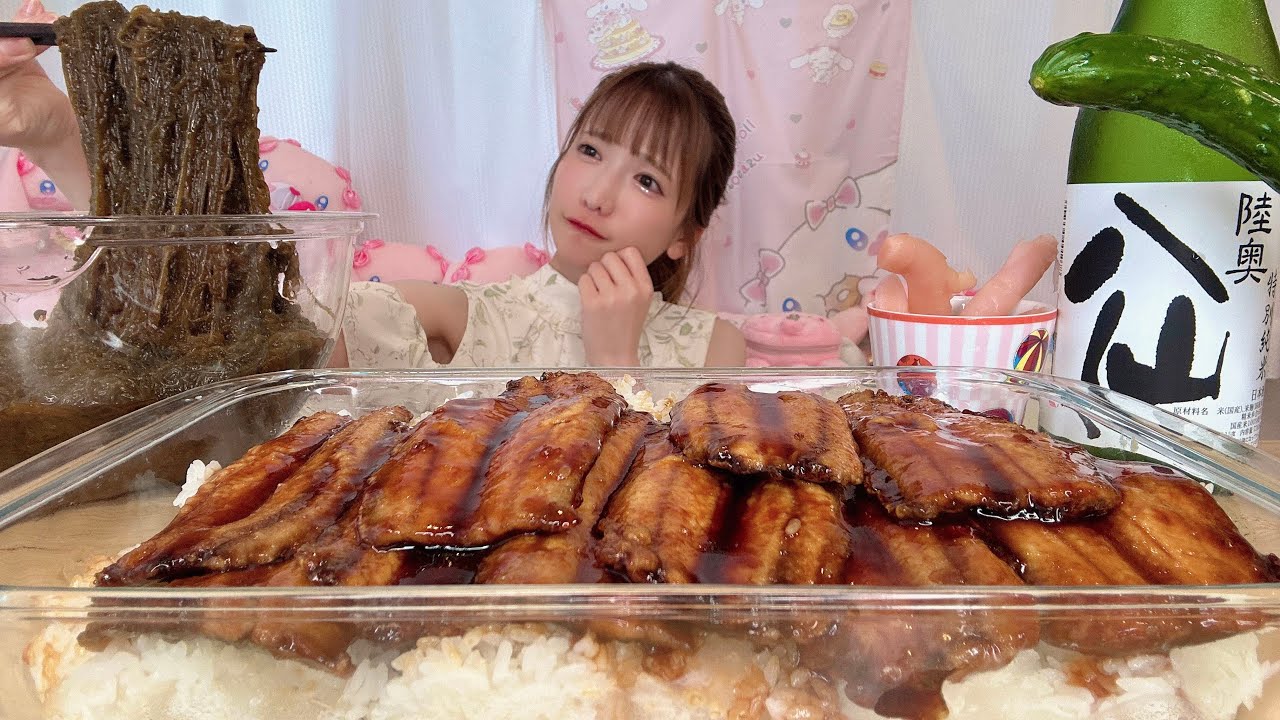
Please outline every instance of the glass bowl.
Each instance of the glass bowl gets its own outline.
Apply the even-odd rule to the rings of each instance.
[[[265,372],[320,367],[328,360],[340,328],[355,239],[371,215],[356,213],[296,212],[265,216],[95,217],[73,214],[0,214],[0,378],[0,471],[82,432],[158,400],[208,383]]]

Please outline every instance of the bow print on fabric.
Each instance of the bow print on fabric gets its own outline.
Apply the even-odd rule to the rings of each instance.
[[[17,156],[17,171],[19,176],[21,177],[25,176],[34,170],[35,166],[25,155],[22,151],[18,151]]]
[[[436,263],[439,269],[441,277],[446,276],[450,263],[436,246],[430,244],[425,247],[426,254]]]
[[[527,258],[539,267],[543,266],[549,261],[550,257],[547,252],[528,242],[523,245],[523,249]]]
[[[471,271],[470,266],[477,264],[484,261],[486,257],[485,251],[477,246],[468,250],[462,261],[461,265],[455,269],[449,279],[450,284],[471,279]]]
[[[365,267],[371,262],[370,251],[384,247],[384,242],[377,239],[370,239],[361,242],[354,254],[352,265],[353,269],[359,269]]]
[[[764,304],[766,298],[766,292],[770,279],[778,275],[786,264],[782,256],[776,251],[769,249],[761,249],[759,253],[759,268],[756,276],[741,287],[740,292],[743,298],[751,302]]]
[[[845,178],[839,186],[834,194],[822,202],[812,201],[807,202],[805,206],[805,218],[810,229],[816,230],[830,213],[839,208],[853,207],[859,204],[859,193],[858,188],[853,178]]]

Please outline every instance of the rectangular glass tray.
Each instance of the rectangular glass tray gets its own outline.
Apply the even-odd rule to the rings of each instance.
[[[1258,630],[1202,647],[1149,657],[1084,657],[1040,644],[1000,670],[953,677],[942,689],[952,717],[1157,718],[1161,701],[1193,718],[1280,718],[1280,685],[1264,663],[1280,661],[1280,584],[1197,587],[928,587],[636,585],[517,586],[411,585],[366,588],[100,589],[89,586],[93,570],[162,528],[177,510],[172,504],[192,460],[229,462],[312,411],[359,413],[399,404],[420,415],[455,397],[497,395],[511,378],[538,370],[472,371],[310,371],[278,373],[225,382],[173,397],[79,436],[0,474],[0,718],[237,717],[384,718],[438,717],[528,717],[784,717],[787,712],[865,720],[877,715],[852,703],[831,674],[812,671],[790,641],[769,632],[841,617],[846,629],[888,639],[914,628],[945,632],[970,624],[1033,616],[1039,623],[1092,622],[1112,630],[1149,621],[1154,612],[1177,621],[1209,610],[1252,619]],[[928,391],[936,397],[974,409],[1003,408],[1026,426],[1086,443],[1108,458],[1153,458],[1213,487],[1215,498],[1260,553],[1280,553],[1280,460],[1169,413],[1094,386],[1038,375],[967,368],[868,368],[819,370],[600,370],[607,380],[630,378],[659,402],[712,380],[744,382],[759,390],[803,389],[834,399],[855,388]],[[356,674],[343,678],[245,646],[144,632],[209,617],[356,627],[369,633],[414,626],[425,639],[389,653],[374,642],[351,648]],[[689,651],[658,650],[654,641],[618,642],[592,631],[602,623],[646,633],[677,626],[699,638]],[[143,637],[91,653],[75,641],[86,622],[106,619],[138,628]],[[905,692],[876,707],[887,715],[929,717],[928,703]],[[855,669],[875,659],[849,655],[847,678],[879,670]],[[445,703],[444,715],[426,714],[423,703]]]

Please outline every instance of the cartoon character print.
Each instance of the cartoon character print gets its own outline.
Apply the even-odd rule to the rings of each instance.
[[[795,57],[790,60],[790,68],[795,69],[806,67],[810,69],[812,82],[822,84],[829,84],[837,75],[841,71],[850,71],[853,65],[853,61],[839,52],[836,48],[829,46],[820,46],[803,55]]]
[[[822,296],[823,310],[827,316],[833,316],[845,310],[861,305],[864,299],[873,293],[875,284],[882,280],[880,276],[847,274],[835,283]]]
[[[643,60],[657,52],[663,46],[663,39],[650,33],[632,17],[632,13],[647,10],[648,0],[600,0],[586,9],[586,17],[592,21],[588,34],[588,41],[596,46],[597,52],[590,62],[593,68],[602,71],[608,71]]]
[[[893,163],[859,178],[844,177],[827,197],[806,202],[801,210],[804,219],[777,247],[759,249],[757,274],[741,286],[739,291],[748,312],[806,312],[831,317],[849,308],[857,306],[878,280],[876,254],[887,233],[893,190]]]
[[[747,8],[758,9],[762,8],[764,4],[764,0],[719,0],[715,6],[714,11],[717,16],[723,16],[728,12],[733,21],[739,26],[743,25]]]
[[[846,36],[852,31],[859,18],[855,8],[849,4],[836,4],[829,9],[822,22],[823,27],[828,37],[836,39]]]

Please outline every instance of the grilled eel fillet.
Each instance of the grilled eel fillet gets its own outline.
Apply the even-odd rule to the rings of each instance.
[[[607,501],[626,475],[647,437],[666,433],[666,428],[655,423],[648,414],[625,410],[614,429],[605,441],[596,461],[583,483],[580,503],[576,511],[581,521],[564,533],[527,533],[510,539],[493,549],[480,564],[475,581],[481,583],[532,584],[554,584],[601,581],[604,573],[591,562],[589,550],[592,531]]]
[[[882,391],[863,390],[846,395],[839,399],[864,457],[874,465],[865,482],[893,517],[927,522],[941,515],[976,510],[1003,518],[1032,517],[1044,520],[1070,519],[1102,514],[1116,508],[1121,493],[1100,473],[1083,449],[1065,445],[1012,422],[961,412],[935,400],[890,396]]]
[[[841,494],[829,486],[805,482],[769,478],[762,480],[745,492],[745,496],[727,516],[718,552],[705,557],[700,579],[704,582],[757,585],[774,584],[806,585],[839,583],[849,548],[849,530],[842,519]]]
[[[353,506],[335,523],[313,540],[299,547],[290,559],[274,564],[180,579],[172,583],[173,587],[203,588],[339,586],[391,586],[414,574],[423,560],[410,551],[379,551],[360,541],[356,523],[357,515]],[[249,640],[281,658],[298,660],[341,676],[350,676],[355,666],[347,652],[350,643],[369,629],[360,623],[325,620],[279,619],[271,615],[270,603],[221,597],[201,604],[203,612],[197,613],[194,628],[205,635],[228,642]],[[95,644],[103,644],[98,638],[99,634],[121,631],[118,625],[104,622],[92,627],[87,635]],[[168,629],[177,632],[192,629],[189,619],[183,626]]]
[[[166,561],[169,571],[187,575],[194,571],[225,571],[272,563],[290,556],[298,546],[317,537],[338,518],[357,497],[371,474],[386,461],[393,448],[407,431],[412,414],[404,407],[389,407],[373,411],[348,424],[335,434],[294,473],[280,485],[264,503],[245,518],[214,528],[188,549]]]
[[[598,524],[600,539],[593,550],[598,564],[633,582],[692,582],[738,584],[815,584],[839,582],[848,544],[848,532],[842,521],[840,492],[830,486],[761,476],[729,482],[720,470],[694,465],[671,446],[669,439],[660,432],[649,434],[645,446]]]
[[[672,409],[671,434],[675,446],[694,463],[709,465],[740,474],[767,473],[776,477],[852,485],[862,482],[863,471],[848,423],[835,403],[819,396],[804,392],[759,393],[749,390],[744,384],[710,383],[695,389]]]
[[[610,501],[605,515],[597,525],[600,537],[593,551],[597,563],[632,582],[661,582],[684,583],[696,582],[698,565],[704,552],[710,550],[730,497],[730,486],[719,471],[694,465],[672,447],[668,433],[657,433],[649,436],[626,479]]]
[[[121,586],[138,585],[162,576],[172,576],[174,571],[170,564],[176,558],[182,557],[217,528],[243,519],[258,509],[285,480],[294,474],[318,448],[348,423],[349,419],[330,412],[320,412],[301,419],[280,436],[251,448],[239,459],[216,473],[188,501],[164,529],[99,573],[96,583],[100,586]]]
[[[1004,666],[1021,650],[1036,645],[1039,629],[1035,612],[1002,609],[954,611],[883,609],[853,610],[836,616],[829,631],[801,649],[811,666],[847,681],[846,694],[856,703],[887,716],[918,716],[922,708],[942,708],[940,689],[944,680]],[[1005,561],[992,552],[969,523],[924,525],[898,522],[886,514],[878,502],[861,492],[845,504],[845,519],[851,529],[849,551],[842,578],[849,585],[909,587],[980,585],[1019,586],[1023,583]]]
[[[1041,586],[1216,585],[1276,582],[1278,578],[1276,556],[1263,557],[1251,547],[1210,494],[1194,480],[1154,471],[1120,475],[1115,481],[1124,496],[1119,508],[1104,517],[1076,522],[1049,524],[1024,520],[1009,521],[981,520],[980,524],[1006,554],[1012,557],[1027,583]],[[1191,612],[1142,608],[1101,611],[1090,609],[1084,597],[1079,615],[1058,613],[1045,622],[1044,636],[1052,644],[1093,654],[1123,654],[1165,651],[1173,647],[1208,641],[1256,627],[1262,618],[1244,613],[1205,608]],[[1157,606],[1166,600],[1155,594],[1148,601]]]
[[[591,374],[573,375],[558,372],[536,382],[529,378],[512,383],[501,398],[448,401],[415,428],[407,442],[375,476],[361,502],[359,526],[365,542],[383,548],[413,545],[429,547],[483,547],[510,535],[531,531],[564,531],[578,522],[575,506],[584,479],[625,404],[608,383]]]

